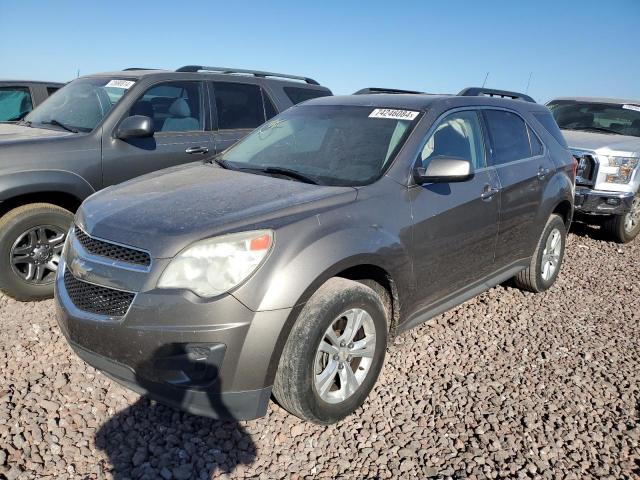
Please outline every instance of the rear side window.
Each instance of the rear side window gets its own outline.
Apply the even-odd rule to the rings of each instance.
[[[50,96],[58,90],[59,90],[59,87],[48,87],[46,88],[47,92],[47,95]]]
[[[218,124],[218,129],[253,129],[265,122],[265,108],[261,89],[258,85],[226,82],[213,82]]]
[[[15,121],[20,120],[33,109],[32,100],[28,87],[0,87],[0,121]]]
[[[567,143],[560,130],[556,121],[551,113],[534,113],[533,115],[542,125],[558,142],[563,147],[567,148]]]
[[[328,91],[318,90],[308,88],[292,87],[283,87],[286,94],[294,105],[314,98],[329,96],[331,95]]]
[[[492,141],[493,151],[492,160],[494,165],[498,165],[530,157],[531,153],[526,123],[517,115],[510,112],[498,110],[485,110],[484,112],[490,137]]]
[[[275,107],[269,97],[264,90],[262,90],[262,94],[264,102],[266,120],[268,120],[273,117],[278,113]]]
[[[531,147],[531,151],[533,156],[538,156],[543,154],[544,149],[542,143],[533,130],[528,124],[527,128],[530,140]]]

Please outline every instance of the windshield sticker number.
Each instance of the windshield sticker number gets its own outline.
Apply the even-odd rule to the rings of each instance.
[[[624,109],[632,110],[640,112],[640,105],[633,105],[626,104],[621,107]]]
[[[418,116],[419,112],[415,111],[394,109],[374,109],[369,116],[369,118],[381,118],[385,119],[406,120],[412,121]]]
[[[105,86],[106,87],[111,87],[115,88],[128,89],[133,85],[134,85],[135,81],[117,79],[113,79],[108,82]]]

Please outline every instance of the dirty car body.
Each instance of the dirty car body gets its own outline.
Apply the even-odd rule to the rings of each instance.
[[[551,114],[542,106],[527,102],[479,97],[378,94],[316,99],[294,107],[265,124],[213,162],[176,167],[108,188],[90,197],[79,210],[63,254],[56,282],[58,318],[62,331],[80,357],[127,386],[189,412],[216,417],[255,418],[265,414],[284,346],[302,310],[322,284],[335,277],[375,283],[389,293],[387,320],[392,332],[402,332],[526,269],[547,221],[555,211],[568,226],[572,216],[573,176],[571,155],[535,117]],[[222,239],[248,232],[269,232],[269,251],[248,276],[227,290],[210,296],[183,287],[166,287],[166,271],[194,245],[207,239]],[[471,174],[462,181],[419,183],[416,178],[417,159],[426,152],[437,157],[428,140],[452,114],[477,121],[477,148]],[[524,123],[540,144],[513,160],[494,165],[492,139],[484,132],[486,113],[507,112]],[[331,144],[323,148],[323,162],[309,152],[321,141],[309,133],[304,143],[281,150],[277,142],[260,154],[260,163],[242,163],[252,155],[253,143],[286,136],[286,129],[308,120],[312,125],[333,124]],[[297,158],[304,158],[305,171],[264,170],[264,164],[291,155],[292,147]],[[376,147],[387,145],[373,170],[368,162],[379,157]],[[455,160],[448,164],[463,172],[464,160]],[[261,245],[264,237],[254,236],[251,241]]]

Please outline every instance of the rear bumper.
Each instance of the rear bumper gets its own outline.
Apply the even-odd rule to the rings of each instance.
[[[610,192],[596,191],[586,187],[577,186],[575,193],[575,210],[582,213],[616,215],[624,215],[630,211],[634,196],[633,192]]]

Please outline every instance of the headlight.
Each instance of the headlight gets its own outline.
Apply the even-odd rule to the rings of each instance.
[[[625,184],[629,183],[632,177],[634,170],[638,165],[640,159],[632,157],[608,157],[610,167],[617,167],[615,173],[610,173],[606,175],[606,181],[609,183],[614,183]]]
[[[270,250],[273,244],[273,232],[268,230],[261,230],[231,234],[200,241],[195,243],[177,255],[169,264],[162,274],[158,282],[158,288],[180,288],[187,289],[202,297],[212,297],[226,292],[238,285],[255,272]]]

